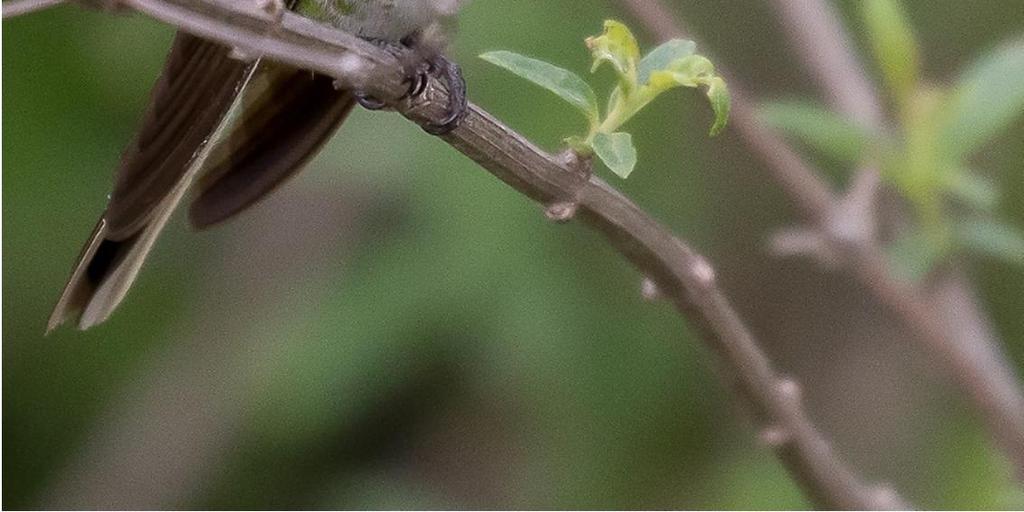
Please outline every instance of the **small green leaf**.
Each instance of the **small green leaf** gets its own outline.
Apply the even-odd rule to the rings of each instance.
[[[654,97],[670,89],[677,87],[696,87],[706,82],[714,76],[714,66],[708,58],[698,55],[692,55],[671,62],[666,68],[652,71],[642,94]]]
[[[596,123],[599,117],[599,111],[596,94],[590,86],[578,75],[572,72],[545,62],[508,51],[495,51],[482,54],[480,58],[505,69],[554,93],[583,112],[591,123]]]
[[[715,76],[708,83],[707,95],[711,103],[715,115],[715,119],[710,131],[710,136],[716,136],[724,129],[727,123],[731,109],[731,99],[725,82],[721,77]]]
[[[919,69],[918,49],[915,37],[901,5],[897,0],[861,0],[860,5],[876,60],[888,86],[897,100],[901,103],[907,100],[917,84]]]
[[[668,69],[671,63],[681,60],[694,54],[697,45],[692,41],[680,39],[672,39],[660,45],[645,56],[640,62],[639,67],[638,81],[640,85],[647,85],[652,73],[655,71]]]
[[[706,86],[708,96],[715,114],[715,120],[711,129],[711,136],[717,135],[724,129],[731,109],[731,101],[725,81],[716,75],[714,66],[708,58],[698,55],[690,54],[668,62],[664,67],[649,70],[649,75],[645,83],[636,94],[631,97],[630,110],[628,115],[622,117],[623,122],[664,92],[679,87],[691,87]],[[664,48],[661,56],[654,56],[650,63],[664,62],[666,56],[673,53],[681,55],[689,50],[682,40]],[[619,99],[613,92],[613,98]]]
[[[651,71],[647,81],[634,96],[633,112],[638,111],[664,92],[679,87],[697,87],[701,85],[711,85],[711,81],[715,78],[713,65],[709,59],[699,55],[692,55],[670,62],[666,68]],[[716,87],[716,100],[722,100],[721,92],[725,92],[724,83]],[[728,106],[728,102],[718,104],[718,107]],[[727,95],[723,99],[728,100]]]
[[[944,140],[954,158],[959,158],[975,150],[1005,127],[1016,117],[1024,113],[1024,39],[1000,47],[979,59],[964,72],[955,89],[948,127],[944,132]]]
[[[917,283],[923,279],[947,253],[946,244],[937,243],[935,239],[921,232],[917,232],[899,239],[889,246],[886,251],[891,267],[898,277],[910,282]]]
[[[942,223],[942,201],[947,190],[945,181],[954,163],[944,157],[940,134],[942,126],[941,104],[944,96],[940,91],[928,89],[919,91],[907,104],[908,110],[914,113],[904,117],[902,147],[886,155],[883,164],[883,176],[892,183],[900,194],[911,202],[924,223]]]
[[[592,54],[594,62],[592,72],[597,70],[603,62],[607,62],[613,66],[618,74],[621,81],[631,87],[636,85],[637,77],[637,68],[640,57],[639,46],[634,36],[628,27],[622,23],[614,20],[606,20],[604,24],[604,33],[600,36],[587,38],[586,43]]]
[[[1024,235],[1015,227],[992,220],[986,219],[974,219],[960,222],[957,231],[957,236],[962,245],[977,252],[989,255],[1013,264],[1024,265]]]
[[[964,203],[979,210],[989,212],[994,211],[999,199],[999,192],[995,185],[988,179],[978,175],[966,169],[960,169],[947,178],[947,186],[950,193]]]
[[[637,162],[637,151],[633,145],[631,135],[623,132],[610,133],[597,133],[593,140],[593,148],[595,153],[607,167],[620,177],[626,179],[634,169]]]
[[[826,155],[845,163],[857,163],[862,157],[870,141],[870,135],[865,131],[832,112],[819,106],[807,103],[775,102],[761,106],[757,114],[762,121],[790,135]]]

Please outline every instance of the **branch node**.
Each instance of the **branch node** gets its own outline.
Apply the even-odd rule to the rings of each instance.
[[[788,378],[782,378],[776,383],[777,390],[785,399],[787,401],[793,404],[798,404],[802,399],[802,388],[799,383],[792,379]]]
[[[706,290],[715,287],[716,274],[712,265],[702,256],[696,255],[690,267],[692,275],[700,286]]]
[[[282,22],[284,14],[288,9],[282,0],[258,0],[257,4],[257,8],[268,15],[274,23],[279,25]]]
[[[780,426],[772,425],[762,429],[758,435],[758,438],[761,443],[771,448],[778,448],[792,441],[792,437],[788,430]]]
[[[856,246],[872,243],[876,235],[876,201],[881,185],[881,181],[877,171],[869,167],[858,169],[846,194],[838,200],[829,213],[827,228],[833,239],[843,244]]]
[[[878,485],[872,490],[873,498],[877,509],[882,510],[898,510],[905,507],[899,494],[891,485],[887,484]]]
[[[644,300],[650,302],[659,301],[665,297],[656,282],[651,277],[646,277],[642,280],[641,287],[641,295]]]
[[[566,202],[557,202],[547,206],[545,209],[545,214],[548,219],[557,223],[564,223],[573,219],[578,211],[578,203],[565,201]]]
[[[565,149],[554,156],[556,162],[578,174],[583,181],[589,180],[592,174],[592,157],[582,157],[575,150],[569,149]]]

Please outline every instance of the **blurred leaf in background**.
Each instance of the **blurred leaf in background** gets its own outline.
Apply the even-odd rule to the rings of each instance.
[[[1018,264],[1024,260],[1024,230],[993,215],[999,195],[999,188],[969,166],[968,157],[988,144],[1013,122],[1024,117],[1024,38],[1018,37],[974,59],[953,87],[944,89],[925,81],[921,73],[921,52],[903,3],[898,0],[864,0],[859,6],[875,61],[894,105],[894,133],[872,134],[824,108],[802,102],[773,102],[761,107],[759,115],[764,122],[792,136],[814,150],[841,162],[851,173],[859,164],[878,165],[883,177],[912,206],[914,217],[910,233],[901,234],[889,249],[893,263],[903,277],[917,283],[960,249]],[[961,204],[950,204],[949,198]]]

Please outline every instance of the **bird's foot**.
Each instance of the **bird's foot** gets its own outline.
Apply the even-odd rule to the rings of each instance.
[[[449,133],[457,127],[465,116],[468,110],[467,90],[465,81],[460,66],[439,54],[428,60],[428,73],[444,79],[448,93],[448,103],[445,117],[438,122],[431,122],[423,125],[423,129],[433,135],[443,135]],[[421,95],[426,86],[427,81],[423,79],[414,95]]]
[[[423,94],[432,78],[440,78],[445,82],[448,92],[448,105],[445,117],[437,122],[424,123],[423,129],[433,135],[444,135],[454,130],[465,116],[468,109],[467,90],[465,81],[460,67],[439,53],[426,58],[417,52],[415,39],[408,38],[398,44],[388,41],[370,39],[371,42],[390,52],[402,63],[406,81],[409,85],[407,92],[401,99],[415,98]],[[380,110],[388,105],[376,97],[356,92],[356,99],[361,106],[370,110]]]

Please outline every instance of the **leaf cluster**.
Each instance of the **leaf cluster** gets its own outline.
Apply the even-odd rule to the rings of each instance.
[[[566,142],[583,156],[595,155],[611,170],[622,178],[628,177],[637,164],[637,153],[630,133],[619,130],[622,126],[664,92],[680,87],[705,88],[716,118],[710,131],[713,136],[724,130],[730,110],[730,100],[725,81],[717,75],[711,60],[695,53],[696,45],[691,41],[673,38],[643,56],[636,39],[628,27],[619,21],[607,20],[602,35],[585,39],[593,60],[591,73],[608,66],[615,72],[616,85],[610,93],[603,114],[596,92],[585,80],[575,73],[549,63],[508,51],[495,51],[482,54],[482,58],[552,92],[579,110],[587,118],[589,129],[586,135],[566,138]]]

